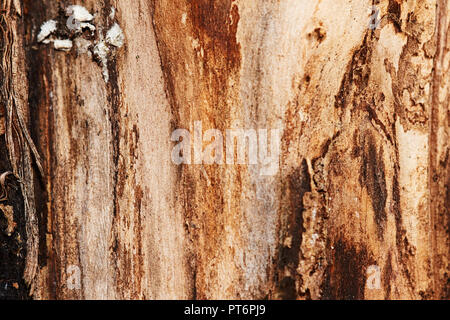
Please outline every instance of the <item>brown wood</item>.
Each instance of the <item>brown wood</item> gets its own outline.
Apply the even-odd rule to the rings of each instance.
[[[0,212],[0,297],[46,299],[449,299],[449,119],[450,3],[446,0],[386,0],[378,1],[310,0],[256,1],[235,0],[83,1],[83,5],[94,15],[95,33],[72,34],[65,25],[68,1],[2,1],[0,24],[1,84],[0,125],[0,174],[11,169],[17,177],[8,178],[7,189],[18,183],[22,193],[10,193]],[[203,131],[217,129],[224,133],[231,128],[282,130],[279,170],[273,176],[260,175],[261,165],[174,164],[171,159],[174,129],[188,129],[194,135],[194,123],[201,120]],[[36,40],[42,24],[52,18],[59,22],[55,37],[74,40],[74,47],[66,53]],[[123,47],[110,46],[106,69],[93,49],[115,22],[126,35]],[[372,4],[379,9],[380,24],[370,29]],[[11,236],[11,214],[5,206],[13,207],[16,227]],[[90,41],[93,46],[82,48],[79,41]],[[8,281],[8,291],[1,288]]]

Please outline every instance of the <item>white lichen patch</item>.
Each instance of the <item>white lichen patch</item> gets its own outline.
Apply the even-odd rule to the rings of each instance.
[[[50,20],[45,22],[41,25],[40,31],[37,37],[37,41],[39,42],[43,42],[52,34],[57,30],[57,22],[54,20]]]
[[[102,66],[102,71],[104,79],[107,83],[109,81],[108,64],[108,56],[110,52],[109,48],[104,41],[99,41],[101,42],[97,43],[93,50],[93,53],[95,57],[99,60]]]
[[[48,38],[42,41],[43,44],[48,44],[54,41],[54,39],[55,38],[52,37]]]
[[[111,7],[111,11],[109,17],[111,20],[114,20],[115,18],[116,9],[113,7]]]
[[[124,42],[124,35],[122,30],[119,25],[116,22],[107,33],[106,36],[106,41],[107,43],[119,48],[123,46]]]
[[[71,16],[75,19],[80,22],[85,22],[94,20],[94,16],[90,14],[88,10],[84,7],[80,5],[72,5],[66,8],[66,16]]]
[[[77,51],[78,54],[87,54],[90,56],[92,55],[89,50],[90,46],[91,48],[92,42],[83,38],[79,37],[74,40],[74,41]]]
[[[93,21],[94,17],[87,9],[82,6],[78,5],[73,5],[66,8],[66,16],[68,16],[67,22],[67,26],[69,30],[76,31],[74,32],[79,33],[86,29],[88,29],[93,33],[97,28],[92,24],[88,22]]]
[[[319,237],[320,236],[316,233],[312,234],[310,241],[310,243],[312,246],[315,245],[316,242]]]
[[[105,35],[102,31],[107,27],[100,25],[96,26],[94,21],[95,15],[93,15],[84,7],[80,5],[71,5],[65,9],[65,15],[67,19],[65,27],[70,31],[70,36],[66,39],[56,38],[56,35],[50,36],[58,31],[56,20],[50,20],[45,22],[42,26],[37,38],[38,42],[46,44],[53,43],[54,50],[60,50],[68,52],[75,46],[78,55],[83,54],[87,54],[95,59],[101,66],[104,79],[107,83],[109,81],[108,66],[109,59],[113,59],[116,53],[116,49],[124,46],[125,37],[123,31],[117,22],[113,22],[116,16],[116,9],[112,6],[107,24],[110,28]],[[91,34],[89,40],[84,38],[83,31],[90,30]],[[57,34],[67,33],[67,29]]]
[[[73,46],[73,44],[71,40],[67,39],[58,39],[54,40],[54,47],[56,50],[69,51],[70,51]]]
[[[77,33],[81,32],[86,29],[89,29],[91,32],[92,34],[96,29],[96,27],[92,24],[91,23],[83,22],[84,23],[80,23],[78,28],[75,30]]]

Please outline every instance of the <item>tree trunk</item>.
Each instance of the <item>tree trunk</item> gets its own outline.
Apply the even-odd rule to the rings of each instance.
[[[0,192],[7,191],[6,200],[0,202],[0,297],[52,299],[449,299],[449,291],[449,113],[450,9],[449,0],[322,0],[245,1],[241,0],[121,0],[83,1],[83,5],[95,18],[85,20],[97,29],[91,33],[88,26],[80,34],[69,27],[69,1],[1,0],[1,36],[0,173],[10,171]],[[223,133],[223,158],[228,134],[241,128],[267,138],[272,152],[277,141],[268,139],[280,131],[280,151],[275,172],[266,175],[260,156],[256,164],[251,162],[251,151],[241,164],[222,163],[206,164],[199,158],[198,143],[208,146],[207,130]],[[183,149],[184,164],[175,164],[173,133],[178,129],[189,130],[193,150]],[[63,42],[37,42],[42,24],[53,18],[59,27],[48,39],[72,40],[73,48],[63,51],[54,49]],[[115,43],[107,33],[116,22],[124,32],[124,43]]]

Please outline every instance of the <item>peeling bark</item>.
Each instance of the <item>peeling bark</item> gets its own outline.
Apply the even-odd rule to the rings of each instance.
[[[1,36],[0,173],[11,170],[18,178],[7,182],[22,192],[10,192],[0,208],[0,297],[51,299],[449,299],[449,185],[450,176],[448,138],[449,82],[449,0],[316,1],[170,0],[128,2],[123,0],[84,1],[83,5],[94,15],[95,32],[73,33],[66,27],[68,1],[1,1]],[[193,136],[196,122],[201,120],[202,130],[216,129],[225,134],[230,128],[281,129],[281,151],[277,175],[261,176],[262,165],[200,164],[176,165],[170,160],[174,143],[170,138],[175,129],[188,129]],[[74,48],[65,52],[36,41],[41,24],[53,18],[60,26],[53,37],[73,40]],[[125,34],[124,47],[111,48],[105,61],[93,49],[115,22]],[[373,4],[380,10],[378,28],[368,28]],[[14,231],[4,211],[7,205],[13,208]],[[371,286],[373,272],[380,274],[380,288]],[[3,290],[3,282],[14,287]]]

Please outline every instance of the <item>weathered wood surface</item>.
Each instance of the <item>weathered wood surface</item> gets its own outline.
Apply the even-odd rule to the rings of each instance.
[[[10,91],[2,90],[0,109],[0,170],[12,170],[11,160],[25,173],[22,196],[31,204],[25,219],[24,205],[15,203],[14,217],[24,243],[9,243],[2,234],[0,252],[21,244],[21,256],[10,258],[18,270],[25,270],[28,288],[17,278],[17,297],[31,293],[35,299],[121,299],[233,298],[306,299],[449,299],[449,161],[448,134],[450,37],[448,0],[383,0],[378,2],[355,0],[307,0],[257,1],[235,0],[82,1],[83,5],[95,15],[96,34],[91,40],[96,41],[116,20],[125,33],[125,44],[108,61],[109,82],[105,82],[100,64],[88,53],[75,48],[68,52],[55,51],[51,46],[36,43],[40,24],[56,17],[62,21],[68,1],[2,1],[2,58],[2,88],[8,78]],[[280,163],[276,176],[261,176],[257,165],[175,165],[171,159],[171,133],[180,127],[193,131],[194,121],[202,121],[203,130],[215,128],[224,132],[229,128],[282,129]],[[13,100],[26,120],[43,162],[44,177],[40,178],[28,144],[19,139],[21,162],[4,156],[8,143],[3,137],[9,120],[7,113]],[[377,29],[368,28],[372,5],[379,7],[381,20]],[[379,289],[368,285],[371,267],[381,272]],[[73,266],[80,269],[81,288],[67,286],[73,278]],[[7,274],[0,260],[0,286]],[[114,19],[110,15],[112,6],[117,10]]]

